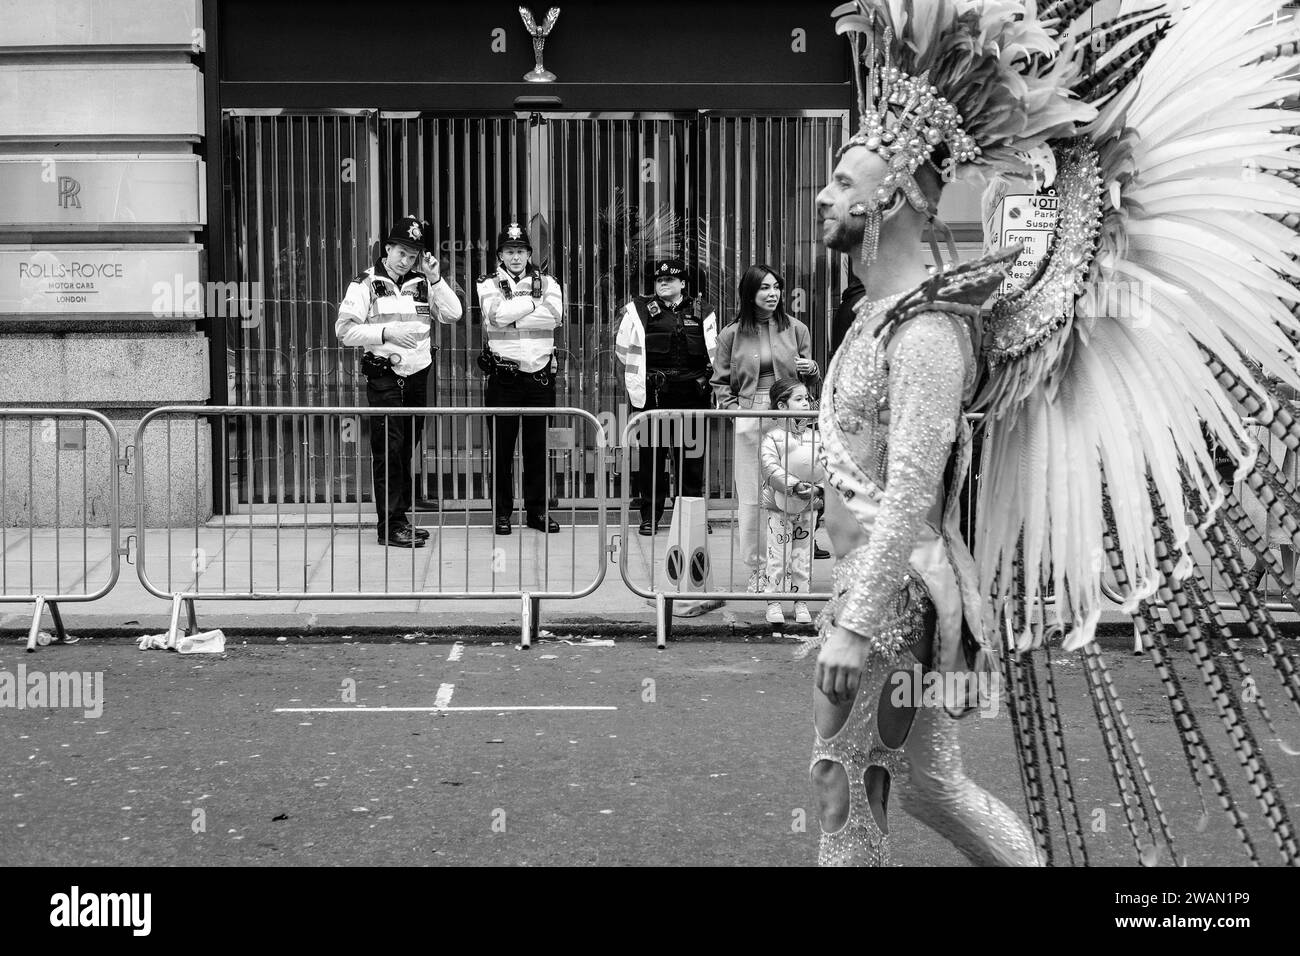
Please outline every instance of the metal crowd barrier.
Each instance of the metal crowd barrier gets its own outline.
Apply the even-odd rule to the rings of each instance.
[[[739,421],[757,419],[760,436],[783,419],[808,418],[807,413],[771,410],[656,410],[634,414],[624,426],[622,438],[625,484],[620,517],[620,573],[626,586],[639,596],[655,601],[657,646],[664,647],[671,633],[674,604],[681,601],[778,601],[830,599],[829,574],[817,573],[830,565],[812,560],[816,533],[793,546],[809,549],[812,590],[805,593],[754,587],[752,579],[743,590],[737,587],[736,570],[746,543],[738,541],[735,517],[739,505],[732,486],[720,488],[715,476],[726,472],[717,466],[719,448],[733,448]],[[667,540],[662,529],[650,538],[638,537],[631,529],[640,519],[632,514],[631,499],[637,495],[631,477],[642,447],[668,450],[669,507],[681,502],[681,468],[677,456],[695,454],[706,459],[702,496],[708,507],[723,501],[724,508],[710,508],[711,526],[719,527],[718,514],[727,514],[730,534],[721,539],[715,533],[702,544],[669,528]],[[1237,487],[1238,497],[1265,533],[1265,544],[1280,551],[1284,567],[1293,568],[1297,560],[1288,537],[1275,527],[1242,482]],[[980,465],[977,446],[970,473],[960,492],[966,541],[974,546],[975,505]],[[1300,458],[1261,428],[1258,436],[1281,467],[1287,479],[1300,485]],[[1293,604],[1277,597],[1279,586],[1267,573],[1259,577],[1260,594],[1269,612],[1293,612]],[[1210,585],[1211,593],[1221,593],[1218,574],[1207,555],[1194,548],[1194,560]],[[1117,607],[1125,600],[1108,573],[1102,584],[1103,595]],[[658,500],[662,468],[652,469],[652,499]],[[1225,594],[1218,598],[1220,609],[1238,612],[1238,604]],[[641,567],[649,569],[649,581],[637,577],[630,566],[639,557]],[[1044,615],[1054,599],[1049,581],[1042,598]],[[718,587],[714,579],[721,567],[727,576],[727,587]],[[744,468],[738,452],[733,466],[737,477]],[[975,413],[966,418],[975,427],[983,416]],[[793,551],[787,544],[783,558],[788,563]],[[764,537],[760,526],[759,548],[761,557]],[[756,463],[762,488],[761,460]],[[768,515],[762,510],[759,526]]]
[[[86,409],[0,408],[0,603],[34,603],[26,650],[36,650],[43,609],[49,607],[57,642],[70,642],[59,609],[59,603],[93,601],[108,594],[118,580],[120,565],[119,467],[124,467],[117,430],[103,414]],[[80,530],[80,540],[64,537],[67,529]],[[103,582],[92,588],[92,579],[102,575]]]
[[[1284,568],[1294,576],[1298,557],[1289,537],[1242,481],[1235,486],[1236,497],[1247,514],[1261,531],[1264,547],[1269,550],[1275,550]],[[1238,546],[1248,574],[1256,576],[1258,597],[1270,612],[1295,611],[1294,605],[1283,597],[1280,583],[1262,565],[1229,523],[1230,541]],[[1246,422],[1256,440],[1285,478],[1292,484],[1300,483],[1300,457],[1265,427],[1248,418]],[[1212,592],[1226,586],[1207,555],[1194,554],[1198,567],[1204,575]],[[1227,599],[1218,601],[1224,610],[1237,610],[1237,602]],[[1289,404],[1293,413],[1300,411],[1300,404],[1292,400]]]
[[[528,647],[537,634],[541,600],[576,600],[593,593],[604,581],[610,475],[607,437],[599,418],[578,408],[421,408],[174,406],[150,411],[137,428],[134,499],[139,579],[148,593],[172,601],[171,632],[174,637],[184,610],[187,630],[197,630],[196,600],[520,600],[522,644]],[[811,575],[809,591],[752,589],[739,532],[731,455],[739,423],[754,419],[759,436],[783,420],[809,416],[802,412],[662,409],[633,415],[623,427],[619,573],[630,591],[655,603],[658,646],[671,636],[673,610],[686,601],[827,601],[830,563],[814,559],[815,533],[782,545],[782,564],[807,547]],[[59,641],[68,640],[58,604],[103,598],[118,582],[121,555],[118,469],[127,467],[117,431],[107,417],[87,409],[0,409],[0,603],[34,603],[27,650],[36,648],[41,615],[48,605]],[[568,427],[550,428],[546,476],[548,501],[568,499],[564,508],[547,507],[565,523],[567,562],[552,559],[553,537],[520,530],[512,539],[493,535],[491,510],[475,512],[469,503],[491,498],[491,476],[497,471],[488,422],[498,416],[564,418]],[[376,542],[369,431],[412,419],[422,440],[437,432],[451,439],[419,448],[412,471],[411,498],[418,501],[433,480],[442,510],[422,513],[436,531],[425,548],[401,550]],[[665,528],[650,538],[633,533],[633,476],[641,447],[669,450],[666,472],[653,468],[649,500],[665,497],[675,519],[683,510],[679,466],[671,452],[703,458],[702,502],[714,534]],[[1242,485],[1238,495],[1288,567],[1295,559],[1288,537],[1275,529]],[[1300,481],[1300,462],[1261,428],[1260,435],[1289,480]],[[1293,611],[1292,603],[1278,599],[1271,575],[1261,575],[1259,587],[1269,611]],[[969,541],[979,462],[962,494]],[[1192,555],[1215,591],[1216,573],[1205,554]],[[521,499],[522,455],[514,461],[514,501]],[[1218,601],[1227,612],[1239,610],[1224,594]],[[1118,605],[1123,597],[1110,585],[1105,595]],[[769,513],[759,507],[760,540]],[[595,515],[577,505],[595,499]],[[252,458],[231,450],[254,448]]]
[[[136,437],[136,499],[161,504],[137,510],[138,576],[147,592],[172,602],[170,633],[175,636],[183,608],[188,614],[187,630],[198,629],[194,601],[514,599],[521,601],[521,637],[526,648],[537,635],[541,600],[574,600],[595,592],[605,577],[606,499],[602,456],[597,456],[595,519],[579,512],[575,493],[565,508],[547,508],[546,518],[567,516],[569,562],[551,561],[552,536],[516,528],[513,537],[495,536],[491,512],[475,514],[468,509],[423,512],[431,536],[424,547],[400,549],[377,543],[370,431],[409,424],[423,440],[429,419],[455,434],[487,436],[489,419],[539,417],[564,420],[568,428],[550,426],[546,474],[547,501],[558,484],[572,490],[588,449],[606,442],[598,419],[577,408],[421,408],[170,406],[151,411],[141,420]],[[264,461],[243,461],[230,450],[241,446],[239,430],[259,430]],[[357,490],[349,503],[335,500],[341,472]],[[470,489],[439,473],[438,489],[454,488],[453,498],[466,498]],[[493,443],[487,439],[481,449],[489,478],[497,472]],[[580,543],[589,539],[592,568],[579,569]],[[413,504],[425,495],[413,467],[409,492]],[[516,453],[513,471],[517,504],[522,477],[521,454]],[[261,471],[260,491],[243,479],[241,468]],[[168,462],[166,475],[152,475],[150,462]],[[216,499],[218,515],[210,517],[204,503]],[[578,440],[577,431],[590,427],[590,442]],[[166,442],[165,455],[150,452],[156,442]],[[238,504],[247,514],[229,513]]]
[[[785,420],[816,417],[816,411],[657,409],[634,414],[623,427],[624,478],[639,470],[640,448],[666,452],[674,494],[667,496],[674,509],[673,526],[647,538],[631,531],[631,494],[626,485],[621,502],[620,530],[621,534],[620,573],[626,586],[639,596],[655,601],[657,646],[664,647],[671,634],[674,606],[677,601],[820,601],[829,600],[829,564],[815,561],[816,520],[786,524],[791,540],[772,542],[774,560],[769,562],[768,517],[781,512],[764,509],[761,498],[764,484],[761,452],[762,436]],[[737,482],[745,480],[746,464],[752,467],[759,497],[755,505],[742,505],[734,495],[728,503],[727,535],[706,532],[701,541],[696,529],[686,529],[681,514],[689,499],[681,499],[681,471],[689,457],[703,458],[702,498],[707,508],[718,488],[716,462],[728,458],[723,449],[737,449],[733,462]],[[795,558],[807,558],[810,577],[808,591],[770,590],[766,565],[785,570]],[[751,459],[737,448],[737,431],[752,432],[756,437]],[[652,512],[661,492],[662,469],[653,467],[649,484]],[[632,574],[630,558],[635,546],[642,564],[649,568],[649,580],[644,583]],[[753,509],[752,530],[742,527],[741,508]],[[724,521],[710,517],[709,528],[720,531]],[[726,586],[715,586],[714,574],[725,574]],[[737,563],[745,576],[744,586],[737,586]],[[816,460],[818,445],[814,440],[812,459]],[[782,458],[791,447],[787,438]],[[811,522],[812,532],[800,537]],[[754,420],[754,427],[740,424]]]

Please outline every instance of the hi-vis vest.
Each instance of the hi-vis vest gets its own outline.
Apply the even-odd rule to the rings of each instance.
[[[549,367],[554,349],[554,330],[561,324],[563,313],[563,293],[556,279],[531,267],[518,279],[513,279],[505,268],[499,266],[493,274],[480,278],[477,287],[486,343],[492,352],[501,358],[519,363],[521,372],[537,372]],[[539,295],[533,296],[535,284]]]
[[[430,329],[432,318],[444,324],[452,324],[461,317],[462,308],[456,293],[445,280],[430,286],[423,274],[411,272],[394,283],[380,261],[353,279],[341,304],[336,324],[336,335],[344,346],[362,347],[382,357],[398,356],[392,371],[404,378],[431,365]],[[384,330],[413,331],[418,341],[414,348],[405,348],[384,342]]]
[[[621,313],[621,320],[616,336],[616,357],[624,365],[626,386],[630,404],[641,409],[646,406],[646,385],[647,375],[645,327],[634,299],[626,304]],[[701,312],[705,313],[702,319],[704,340],[709,363],[713,362],[716,352],[718,326],[715,312],[697,299],[694,319],[699,319]],[[645,302],[658,301],[656,297],[645,297]]]

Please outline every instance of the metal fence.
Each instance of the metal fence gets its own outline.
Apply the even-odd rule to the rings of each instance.
[[[239,407],[310,408],[360,406],[366,398],[365,378],[358,364],[359,349],[333,344],[296,353],[279,350],[247,350],[242,354],[246,365],[234,379],[236,386],[232,393]],[[286,481],[294,488],[294,501],[303,496],[318,504],[374,500],[368,466],[359,469],[339,445],[333,445],[333,482],[299,487],[276,449],[284,444],[269,432],[269,419],[262,417],[252,427],[236,430],[232,453],[248,461],[224,500],[232,510],[270,514]],[[441,418],[429,422],[415,467],[419,497],[442,499],[457,507],[485,507],[491,496],[490,473],[483,470],[487,430],[479,426],[457,430],[445,429]],[[440,347],[434,342],[428,376],[428,399],[432,406],[479,410],[485,403],[486,379],[476,365],[479,349]],[[556,401],[558,406],[584,408],[593,394],[580,355],[557,348]],[[302,439],[310,442],[317,477],[325,473],[323,458],[328,454],[320,429],[299,436],[299,423],[290,421],[296,448]],[[432,334],[436,341],[446,327],[434,323]],[[594,471],[581,484],[593,484]]]
[[[812,500],[769,494],[765,501],[762,489],[776,490],[765,477],[761,443],[770,431],[783,469],[816,485],[821,480],[813,474],[820,447],[815,431],[809,445],[802,444],[784,423],[815,417],[816,412],[765,410],[654,410],[634,414],[623,427],[624,475],[651,470],[638,481],[641,510],[634,534],[630,493],[622,495],[620,573],[629,590],[655,602],[657,645],[666,646],[676,602],[829,600],[829,565],[815,561],[818,510]],[[643,516],[648,515],[655,531],[654,512],[662,498],[674,504],[668,536],[639,534]],[[693,460],[700,476],[699,494],[681,498]],[[736,489],[726,509],[707,510],[720,483],[725,496]],[[703,529],[685,513],[705,510],[707,524]],[[808,581],[800,590],[795,567],[806,568]],[[665,474],[659,456],[670,466]],[[718,468],[729,461],[734,469]]]
[[[1275,552],[1284,570],[1294,578],[1297,560],[1297,554],[1290,535],[1246,487],[1244,482],[1238,482],[1235,487],[1236,497],[1256,527],[1261,530],[1264,549]],[[1229,523],[1230,534],[1238,547],[1246,570],[1256,582],[1257,595],[1270,611],[1290,611],[1295,609],[1294,604],[1286,599],[1280,582],[1268,572],[1244,541],[1239,540]],[[1266,428],[1248,420],[1253,436],[1287,483],[1300,487],[1300,456]],[[1193,545],[1193,556],[1198,566],[1202,568],[1212,591],[1226,590],[1227,584],[1198,545]],[[1235,601],[1225,600],[1219,602],[1224,609],[1236,609]],[[1291,401],[1293,414],[1300,409],[1300,403]]]
[[[43,609],[49,607],[57,641],[69,640],[58,606],[62,602],[89,602],[104,596],[115,586],[119,575],[119,489],[120,445],[116,428],[103,414],[83,409],[0,408],[0,603],[32,603],[34,608],[26,650],[36,649]],[[52,539],[52,560],[42,539]]]
[[[747,461],[760,470],[753,446],[736,458],[736,429],[751,421],[757,436],[807,412],[662,409],[635,415],[622,427],[621,455],[606,439],[617,430],[584,408],[419,408],[183,406],[151,410],[140,423],[135,443],[134,498],[119,499],[119,472],[129,465],[114,425],[100,413],[81,409],[0,409],[0,602],[35,604],[27,647],[35,647],[43,608],[49,605],[60,640],[66,636],[57,604],[103,598],[118,582],[123,509],[133,508],[140,582],[148,593],[172,601],[172,632],[186,611],[188,628],[197,628],[194,601],[394,601],[518,599],[525,646],[536,636],[541,599],[575,600],[592,594],[606,578],[607,507],[618,498],[621,578],[631,592],[655,602],[659,646],[671,633],[672,614],[686,601],[820,601],[829,598],[829,562],[815,558],[815,520],[775,548],[774,569],[806,556],[810,572],[807,587],[777,586],[751,576],[768,555],[761,538],[767,519],[783,508],[761,508],[753,531],[742,532],[735,482]],[[436,455],[416,454],[444,496],[440,508],[415,517],[432,533],[428,545],[403,552],[375,541],[376,508],[369,497],[342,490],[371,479],[370,432],[412,420],[424,450],[437,432]],[[494,536],[488,501],[497,464],[488,434],[492,418],[547,415],[546,509],[565,525],[560,535]],[[1293,540],[1240,484],[1238,495],[1285,569],[1294,567]],[[1297,456],[1261,429],[1260,441],[1290,483],[1300,478]],[[250,471],[263,473],[264,511],[234,510]],[[1271,611],[1296,610],[1260,566],[1257,590]],[[702,463],[699,495],[686,498],[675,453]],[[1193,556],[1226,610],[1236,610],[1209,559],[1194,549]],[[666,503],[662,530],[642,537],[636,505],[647,503],[651,519],[660,498]],[[970,539],[976,472],[961,493]],[[650,480],[638,482],[641,448],[650,450]],[[515,454],[513,500],[519,500],[523,465]],[[614,494],[610,464],[621,467],[622,490]],[[414,502],[421,497],[418,468],[408,489]],[[262,449],[267,460],[245,457],[250,444]],[[669,450],[668,461],[655,467],[654,450]],[[1240,542],[1247,567],[1257,562]],[[816,460],[815,438],[806,457]],[[1102,589],[1118,604],[1114,587]]]
[[[326,334],[328,344],[306,348],[301,340],[285,348],[245,348],[238,353],[228,377],[231,404],[241,407],[305,408],[359,406],[366,401],[365,378],[360,369],[358,349],[337,344],[330,329]],[[597,416],[612,434],[635,412],[627,404],[623,369],[613,348],[597,348],[594,341],[556,349],[556,405],[583,409]],[[490,493],[481,464],[485,431],[470,429],[457,440],[433,422],[416,467],[420,495],[458,501],[469,507],[485,507]],[[465,337],[458,325],[433,324],[431,331],[431,364],[428,371],[428,401],[439,407],[475,409],[486,405],[486,380],[476,364],[481,348],[456,345]],[[247,462],[219,506],[270,514],[286,480],[267,419],[237,432],[233,450]],[[294,490],[316,502],[371,500],[370,474],[341,459],[335,462],[333,483]],[[707,462],[716,496],[726,498],[734,482],[731,444],[720,443]],[[251,335],[266,315],[300,306],[325,307],[325,301],[260,301],[241,305],[236,311],[253,309],[253,318],[241,321]],[[596,452],[604,452],[606,491],[611,499],[623,494],[621,466],[612,444],[601,448],[592,444],[586,461],[594,463]],[[309,435],[317,459],[326,454],[318,430]],[[579,484],[591,488],[596,477],[593,465]],[[568,302],[567,309],[586,309],[582,302]],[[611,327],[592,333],[613,338]],[[448,460],[457,461],[456,470],[440,466]],[[584,503],[594,507],[595,498],[589,496]]]
[[[197,627],[193,601],[338,600],[520,599],[523,610],[523,640],[526,647],[536,633],[540,600],[578,599],[593,592],[605,579],[605,508],[603,456],[596,456],[594,489],[579,488],[588,467],[586,446],[606,443],[599,421],[588,412],[573,408],[320,408],[171,406],[153,410],[143,417],[136,435],[136,496],[143,502],[150,480],[167,500],[229,500],[249,463],[239,453],[242,433],[256,429],[276,463],[272,513],[235,515],[221,508],[215,516],[196,506],[189,521],[175,521],[169,509],[150,528],[139,511],[137,573],[147,592],[172,601],[172,633],[186,609],[190,627]],[[356,496],[342,503],[329,494],[319,501],[313,489],[334,487],[342,470],[354,477],[371,474],[371,431],[411,426],[418,445],[426,441],[432,425],[442,429],[455,447],[469,448],[468,433],[487,430],[492,420],[546,416],[549,421],[545,478],[549,517],[564,518],[563,547],[555,535],[495,537],[491,517],[464,506],[453,490],[468,491],[455,472],[459,458],[438,459],[437,482],[454,493],[446,508],[421,514],[430,537],[424,546],[398,550],[380,544],[376,538],[377,506]],[[210,474],[200,466],[152,478],[146,463],[179,461],[212,461]],[[476,472],[490,477],[498,472],[492,442],[486,441]],[[576,492],[594,495],[599,503],[594,516],[578,509]],[[514,455],[514,500],[520,499],[522,454]],[[413,471],[408,491],[413,505],[422,497]],[[154,442],[166,443],[164,453],[153,454]]]

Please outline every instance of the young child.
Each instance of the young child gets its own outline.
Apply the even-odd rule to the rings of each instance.
[[[823,491],[819,484],[825,478],[817,458],[818,444],[816,425],[807,388],[797,380],[777,379],[770,392],[772,406],[777,410],[810,411],[809,418],[784,418],[765,434],[760,448],[763,477],[763,503],[768,519],[766,574],[773,591],[807,592],[809,588],[815,511],[821,507]],[[780,602],[771,601],[765,617],[769,623],[782,624],[786,621]],[[812,623],[812,618],[806,602],[799,600],[794,603],[795,622],[803,624]]]

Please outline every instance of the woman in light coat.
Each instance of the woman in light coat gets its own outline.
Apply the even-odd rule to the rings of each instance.
[[[811,334],[804,322],[785,313],[782,302],[782,282],[773,269],[763,264],[754,264],[743,274],[739,286],[739,312],[736,321],[719,332],[714,360],[712,384],[718,408],[763,410],[771,407],[769,391],[778,378],[817,379],[820,368],[811,358]],[[761,512],[762,471],[758,448],[764,432],[777,422],[755,417],[736,420],[734,465],[741,557],[751,572],[747,587],[753,593],[769,590],[762,571],[766,556],[766,523]]]

